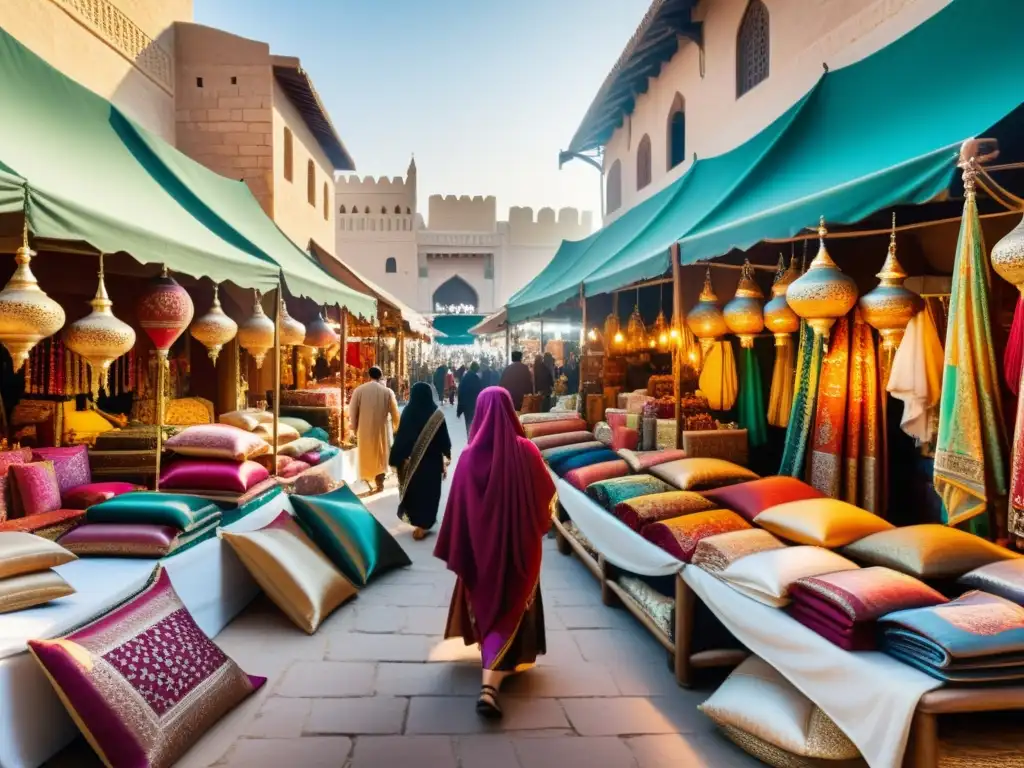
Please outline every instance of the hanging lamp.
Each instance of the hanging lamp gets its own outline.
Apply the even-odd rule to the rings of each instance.
[[[608,315],[604,322],[604,329],[603,334],[605,342],[605,353],[607,354],[616,349],[622,344],[623,340],[621,333],[620,324],[617,315],[613,312]]]
[[[70,350],[84,359],[90,367],[91,381],[91,390],[94,400],[98,398],[101,386],[109,394],[109,371],[111,364],[134,347],[136,336],[135,331],[127,324],[115,317],[112,311],[113,303],[110,299],[105,286],[102,253],[99,258],[98,284],[95,296],[89,303],[93,310],[90,314],[68,326],[63,333],[65,343]]]
[[[15,255],[17,268],[0,294],[0,341],[10,354],[15,372],[20,371],[34,346],[40,341],[58,332],[65,322],[65,314],[60,305],[41,290],[35,277],[30,268],[31,258],[37,254],[29,247],[27,214],[23,227],[23,240]]]
[[[855,281],[838,268],[828,253],[824,238],[828,235],[823,216],[819,223],[819,251],[804,274],[788,285],[786,293],[787,302],[797,315],[806,320],[817,336],[827,339],[831,328],[835,321],[850,312],[856,304],[858,293]]]
[[[304,344],[308,346],[320,349],[325,349],[329,347],[333,344],[339,343],[340,338],[336,332],[329,327],[321,311],[317,317],[306,329]]]
[[[234,339],[238,331],[238,326],[223,310],[219,300],[219,286],[214,283],[212,304],[209,310],[192,324],[190,330],[191,336],[201,343],[207,348],[210,359],[216,365],[219,354],[224,345]]]
[[[286,302],[282,301],[280,305],[279,326],[279,340],[281,345],[288,347],[303,345],[306,335],[306,327],[302,323],[291,317],[288,311]]]
[[[738,337],[743,348],[752,348],[754,339],[764,328],[763,305],[764,295],[754,278],[754,270],[749,260],[745,260],[738,285],[733,299],[724,306],[723,316],[729,331]]]
[[[253,314],[239,326],[237,335],[240,344],[254,359],[257,369],[261,368],[267,352],[274,346],[274,324],[264,312],[261,302],[260,292],[256,290]]]
[[[638,352],[647,350],[646,330],[637,305],[635,305],[633,311],[628,319],[626,331],[626,347],[629,352]]]
[[[887,255],[881,270],[876,276],[880,281],[879,285],[859,299],[859,304],[864,320],[880,333],[882,348],[891,353],[897,349],[903,337],[906,327],[921,306],[921,298],[903,285],[907,276],[896,257],[896,230],[895,213],[893,213],[892,230]]]
[[[659,312],[651,331],[651,337],[652,341],[656,341],[657,348],[662,352],[667,352],[670,348],[670,343],[669,324],[664,313],[663,306],[663,286],[659,289],[660,293],[660,301]]]
[[[706,350],[712,341],[721,337],[727,332],[727,328],[724,316],[718,305],[718,299],[712,287],[710,266],[706,272],[704,285],[696,306],[687,314],[687,325],[691,332],[700,340],[702,349]]]
[[[170,276],[165,265],[159,277],[152,279],[138,302],[136,313],[141,327],[153,343],[160,359],[166,361],[170,349],[192,321],[194,313],[193,303],[187,292]]]
[[[763,314],[765,327],[774,334],[776,347],[783,346],[789,343],[791,334],[800,330],[800,318],[789,305],[786,298],[786,293],[789,285],[800,276],[795,255],[791,257],[789,268],[785,267],[784,257],[780,254],[778,268],[772,288],[772,298],[764,306]]]
[[[993,269],[1000,277],[1014,285],[1024,294],[1024,218],[1018,225],[1000,240],[996,243],[991,252],[991,261]]]

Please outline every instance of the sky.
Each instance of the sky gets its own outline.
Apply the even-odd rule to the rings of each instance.
[[[592,211],[596,227],[600,219],[600,172],[578,159],[558,169],[558,152],[566,147],[598,89],[648,8],[648,0],[290,0],[194,0],[195,22],[270,43],[272,53],[299,57],[311,78],[361,176],[402,176],[413,153],[418,167],[420,211],[426,213],[425,199],[432,194],[495,195],[501,218],[510,206],[569,207]]]

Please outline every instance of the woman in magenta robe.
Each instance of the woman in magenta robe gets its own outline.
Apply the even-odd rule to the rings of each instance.
[[[482,687],[476,710],[484,717],[497,718],[502,714],[497,699],[502,681],[509,674],[528,669],[545,650],[544,622],[539,581],[543,539],[551,524],[550,505],[556,491],[538,450],[525,436],[508,391],[492,386],[480,394],[467,446],[457,464],[435,552],[458,577],[452,598],[445,637],[462,637],[466,644],[480,644],[483,669]]]

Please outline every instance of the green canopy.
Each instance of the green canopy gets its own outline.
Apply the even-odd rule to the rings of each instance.
[[[436,343],[447,346],[460,345],[472,345],[477,339],[469,330],[482,321],[485,316],[477,314],[461,314],[459,315],[438,315],[433,318],[433,328],[446,335],[435,339]]]
[[[747,249],[761,240],[791,237],[824,216],[829,223],[853,223],[878,210],[900,205],[925,203],[948,188],[956,169],[954,163],[959,143],[991,127],[1021,104],[1024,60],[1019,54],[1019,30],[1024,29],[1024,4],[1018,0],[956,0],[892,44],[847,67],[826,73],[802,99],[751,140],[724,155],[696,161],[681,178],[584,241],[564,242],[545,271],[509,301],[509,316],[519,321],[557,307],[583,285],[588,297],[664,274],[669,268],[669,248],[679,242],[684,264],[718,257],[733,249]]]

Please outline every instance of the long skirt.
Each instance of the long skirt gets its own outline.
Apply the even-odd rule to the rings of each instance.
[[[462,637],[466,645],[480,644],[483,668],[492,671],[519,672],[534,666],[537,656],[546,654],[546,641],[541,593],[539,584],[522,615],[504,617],[492,631],[483,638],[479,636],[468,594],[460,578],[456,583],[451,602],[444,638]]]

